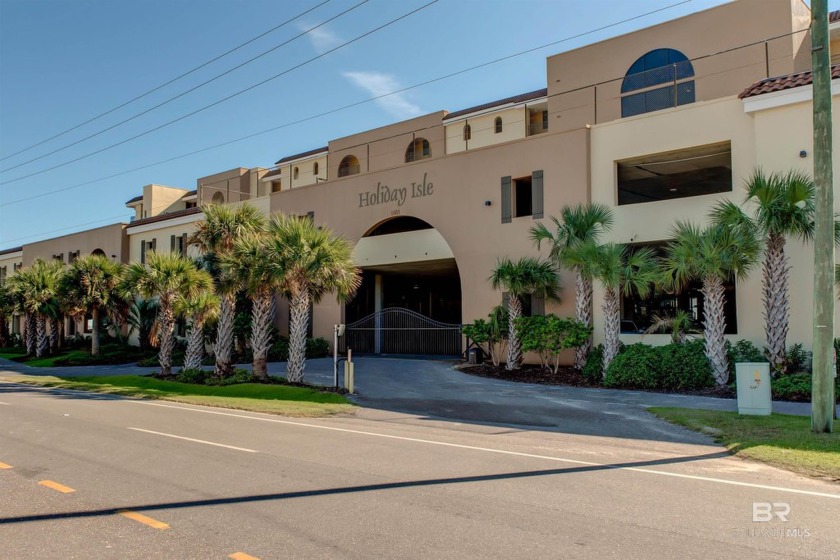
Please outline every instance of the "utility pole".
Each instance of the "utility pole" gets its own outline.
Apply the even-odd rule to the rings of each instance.
[[[834,216],[832,158],[832,105],[827,0],[811,0],[812,17],[811,28],[813,92],[814,163],[815,199],[814,274],[814,322],[811,425],[814,432],[820,433],[832,432],[835,406],[833,343],[834,335]]]

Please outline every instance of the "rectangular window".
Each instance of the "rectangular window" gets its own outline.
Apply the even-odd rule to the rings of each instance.
[[[634,204],[705,195],[732,191],[731,148],[730,141],[651,155],[617,162],[618,190],[618,205]]]
[[[533,200],[532,177],[528,177],[518,178],[513,181],[514,207],[514,217],[532,216],[533,212]]]
[[[545,316],[545,300],[530,294],[526,294],[520,298],[522,306],[522,317],[541,316]],[[506,309],[508,309],[509,299],[509,293],[504,291],[502,299],[502,306]]]
[[[677,311],[684,311],[688,313],[698,331],[702,331],[704,297],[700,290],[702,286],[701,282],[695,281],[679,292],[670,292],[654,287],[647,298],[642,299],[635,293],[629,296],[623,296],[621,304],[621,321],[620,325],[622,333],[642,333],[648,329],[656,317],[664,318],[673,317]],[[725,282],[725,300],[724,313],[726,324],[725,334],[737,334],[736,282],[733,276]],[[651,246],[661,253],[666,248],[664,243],[634,245],[634,247]],[[670,334],[669,330],[663,334]]]

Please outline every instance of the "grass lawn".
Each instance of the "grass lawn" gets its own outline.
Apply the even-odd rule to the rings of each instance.
[[[117,365],[133,363],[147,356],[136,347],[114,344],[105,344],[101,347],[99,356],[91,356],[89,348],[67,349],[57,354],[45,356],[41,358],[33,357],[26,357],[25,350],[13,349],[3,349],[6,351],[0,353],[0,357],[16,361],[31,367],[58,367],[96,365]]]
[[[26,356],[25,352],[9,351],[0,352],[0,358],[6,358],[4,359],[14,360]]]
[[[247,383],[225,386],[206,386],[159,380],[151,377],[127,375],[121,376],[86,377],[62,377],[20,376],[5,379],[16,382],[44,386],[171,401],[285,415],[297,417],[317,417],[350,412],[355,408],[344,396],[333,393],[321,392],[306,388],[278,385],[268,385]]]
[[[840,425],[835,421],[835,432],[830,434],[815,434],[810,431],[810,417],[775,414],[768,416],[740,416],[734,412],[727,412],[674,408],[654,408],[647,409],[654,414],[673,423],[714,436],[718,442],[727,447],[734,455],[759,461],[781,468],[812,476],[822,477],[840,481],[840,430]]]

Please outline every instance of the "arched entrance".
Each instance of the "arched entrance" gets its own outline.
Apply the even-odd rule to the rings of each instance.
[[[345,321],[347,325],[345,344],[357,352],[384,354],[456,355],[461,353],[461,283],[457,263],[449,246],[437,230],[425,221],[412,217],[396,217],[380,223],[369,230],[356,246],[354,253],[357,264],[362,268],[362,284],[353,300],[345,304]]]

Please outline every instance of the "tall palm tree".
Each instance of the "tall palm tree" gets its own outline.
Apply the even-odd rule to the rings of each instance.
[[[38,259],[29,267],[20,270],[10,280],[12,288],[21,299],[25,310],[31,315],[26,325],[31,334],[33,327],[32,323],[34,317],[35,355],[40,358],[47,353],[49,346],[47,327],[47,308],[53,304],[58,292],[58,286],[62,273],[63,265],[58,260],[46,261]]]
[[[196,231],[190,241],[199,245],[210,263],[223,258],[232,252],[236,240],[264,227],[265,219],[258,209],[248,204],[236,207],[211,204],[203,208],[205,218],[196,225]],[[236,294],[238,287],[235,276],[228,274],[216,275],[216,290],[220,298],[220,314],[214,351],[216,359],[215,373],[219,377],[229,374],[232,370],[232,353]]]
[[[326,293],[335,293],[339,301],[345,301],[354,295],[361,282],[360,273],[354,263],[350,243],[327,228],[317,226],[309,219],[279,214],[272,217],[267,227],[266,260],[267,272],[273,276],[290,302],[289,358],[287,364],[287,379],[291,382],[303,382],[305,363],[306,335],[311,304],[319,302]]]
[[[262,230],[238,239],[229,255],[222,260],[222,267],[228,274],[237,275],[252,304],[250,343],[253,356],[253,374],[262,379],[268,379],[267,364],[268,352],[271,345],[271,326],[274,316],[273,309],[274,293],[281,288],[284,278],[282,271],[278,272],[270,264],[270,258],[267,252],[267,234]]]
[[[174,305],[175,313],[190,320],[190,329],[187,339],[187,346],[185,357],[184,369],[200,369],[204,355],[204,342],[203,327],[208,323],[217,319],[219,311],[219,298],[211,290],[195,293],[190,297],[178,299]]]
[[[550,247],[550,257],[558,267],[571,269],[575,274],[575,296],[576,318],[587,326],[592,327],[593,305],[593,271],[590,262],[580,258],[578,246],[590,241],[597,242],[602,234],[610,230],[614,220],[612,210],[605,205],[593,203],[562,207],[559,218],[551,217],[554,232],[541,222],[530,229],[531,238],[539,248],[544,240]],[[587,355],[591,349],[592,341],[590,336],[585,343],[576,349],[575,358],[575,367],[581,369],[585,365]]]
[[[725,283],[732,277],[744,279],[758,261],[761,244],[751,227],[728,227],[711,226],[704,228],[685,222],[678,222],[672,229],[672,239],[668,244],[665,257],[661,261],[664,282],[677,289],[683,289],[694,279],[702,282],[701,292],[704,296],[703,319],[705,342],[705,354],[710,360],[717,383],[722,386],[728,382],[729,371],[725,345]]]
[[[522,314],[522,296],[533,295],[550,300],[558,301],[559,276],[555,267],[551,262],[525,257],[515,261],[505,258],[498,262],[489,279],[494,289],[502,289],[508,293],[508,352],[506,370],[518,370],[522,361],[521,344],[516,333],[515,325],[517,320]]]
[[[0,284],[0,347],[6,347],[10,344],[9,335],[9,320],[13,317],[14,311],[14,301],[10,290],[7,285]]]
[[[125,279],[126,285],[145,298],[157,298],[160,306],[159,322],[161,331],[159,353],[159,360],[162,375],[170,375],[172,371],[171,357],[175,341],[174,337],[175,315],[174,307],[182,299],[189,298],[200,292],[212,289],[213,284],[211,276],[205,271],[198,269],[193,261],[175,253],[157,253],[153,251],[146,254],[146,264],[133,263],[126,268]]]
[[[653,285],[658,279],[658,269],[653,248],[645,247],[633,250],[622,244],[608,243],[600,246],[591,241],[586,244],[593,267],[593,276],[600,282],[604,289],[604,300],[602,306],[605,324],[605,335],[602,376],[606,376],[607,368],[618,353],[620,342],[619,338],[621,318],[620,313],[620,299],[622,295],[628,296],[635,293],[644,299],[649,294]]]
[[[71,316],[84,316],[90,313],[92,317],[91,348],[91,355],[100,355],[101,337],[100,329],[103,316],[122,301],[120,286],[124,269],[123,265],[112,261],[101,255],[89,255],[78,258],[70,264],[61,282],[60,293],[65,306]]]
[[[764,241],[762,286],[767,354],[774,372],[784,372],[786,364],[786,341],[789,328],[790,305],[789,296],[789,260],[785,252],[786,238],[794,237],[804,241],[812,240],[814,229],[814,183],[806,173],[799,171],[766,174],[760,169],[754,172],[746,184],[747,193],[745,202],[753,207],[753,217],[747,218],[738,206],[730,202],[723,202],[717,205],[713,212],[715,222],[725,227],[734,227],[748,218]]]

